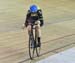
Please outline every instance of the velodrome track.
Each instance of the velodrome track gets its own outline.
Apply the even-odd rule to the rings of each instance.
[[[39,1],[39,0],[38,1],[32,0],[11,0],[13,1],[7,0],[0,0],[0,63],[34,63],[42,59],[55,54],[70,48],[75,47],[75,1],[73,0],[43,0]],[[40,28],[42,29],[42,41],[41,56],[39,58],[35,58],[33,61],[29,60],[28,51],[28,37],[26,28],[25,30],[23,30],[21,29],[22,25],[24,22],[26,13],[28,8],[30,4],[33,4],[31,3],[35,3],[37,4],[42,8],[44,17],[45,24],[44,27]]]

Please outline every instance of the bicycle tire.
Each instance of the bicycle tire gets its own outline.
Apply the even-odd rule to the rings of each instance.
[[[34,52],[35,50],[34,46],[32,49],[31,46],[32,42],[34,42],[34,40],[33,36],[29,35],[29,54],[31,61],[34,57]]]

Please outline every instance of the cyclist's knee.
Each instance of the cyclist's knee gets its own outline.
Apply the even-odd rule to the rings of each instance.
[[[37,24],[40,25],[40,21],[37,21]]]
[[[40,29],[40,21],[35,22],[36,26],[35,24],[36,29]]]
[[[40,21],[36,21],[35,24],[40,25]]]

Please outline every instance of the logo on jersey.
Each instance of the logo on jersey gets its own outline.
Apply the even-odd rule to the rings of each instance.
[[[31,13],[31,16],[38,16],[37,13]]]

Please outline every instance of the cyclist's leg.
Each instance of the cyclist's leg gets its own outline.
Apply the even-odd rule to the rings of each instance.
[[[42,46],[41,45],[41,32],[40,25],[40,21],[37,21],[35,22],[36,26],[35,24],[35,29],[37,33],[38,41],[38,47]]]
[[[28,33],[29,35],[31,32],[31,25],[29,23],[27,27]]]
[[[33,33],[31,31],[31,27],[30,23],[27,27],[29,36]],[[33,48],[34,46],[33,39],[30,43],[30,47]]]

